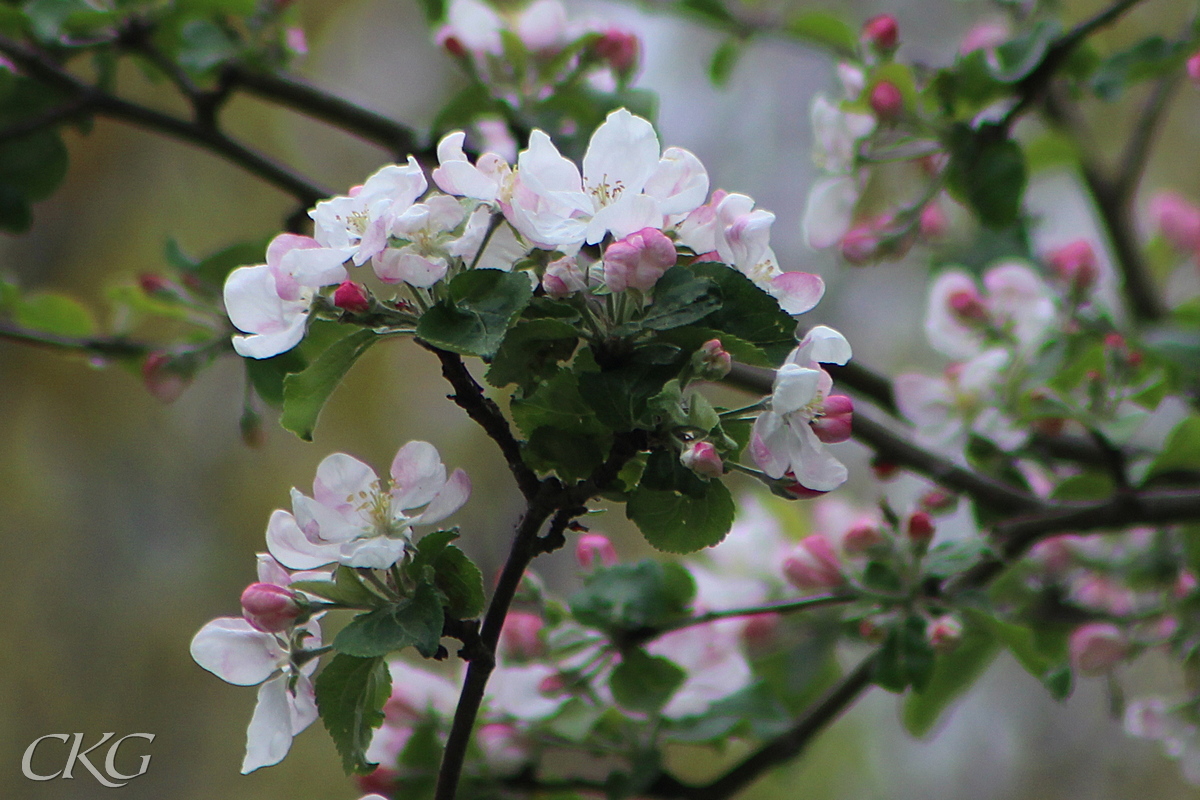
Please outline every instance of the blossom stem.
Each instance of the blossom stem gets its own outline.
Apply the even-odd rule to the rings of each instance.
[[[477,266],[497,229],[504,223],[504,218],[502,214],[493,212],[489,220],[488,228],[485,232],[478,249],[469,267],[470,270],[474,270]]]

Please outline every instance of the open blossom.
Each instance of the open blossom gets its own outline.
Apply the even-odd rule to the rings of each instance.
[[[762,412],[754,424],[750,446],[752,456],[769,477],[778,479],[791,472],[803,488],[820,492],[831,491],[847,479],[847,468],[825,449],[819,434],[812,423],[823,415],[833,379],[818,365],[824,363],[845,364],[851,356],[850,346],[839,333],[821,325],[811,331],[777,371],[769,410]]]
[[[319,202],[309,215],[314,220],[314,237],[322,246],[338,250],[344,254],[344,260],[352,260],[355,265],[362,265],[385,248],[389,231],[396,216],[405,211],[424,193],[428,185],[422,170],[414,157],[410,156],[405,166],[387,165],[369,177],[363,185],[354,189],[346,196],[338,196]]]
[[[873,115],[846,111],[822,94],[814,98],[811,116],[815,142],[814,161],[828,174],[816,180],[811,188],[802,223],[808,245],[820,250],[838,244],[850,228],[864,183],[863,176],[856,172],[856,150],[859,142],[874,131],[877,123]]]
[[[1014,424],[1004,413],[998,400],[997,388],[1001,383],[1001,376],[1011,361],[1011,355],[1003,348],[993,347],[964,362],[951,364],[940,377],[910,372],[898,375],[894,382],[896,401],[900,410],[916,427],[915,437],[922,444],[950,454],[960,454],[970,433],[974,433],[991,441],[1004,450],[1014,450],[1028,439],[1028,432]]]
[[[740,626],[709,625],[684,628],[659,637],[647,645],[647,652],[668,659],[686,671],[687,676],[661,711],[665,717],[676,719],[704,713],[712,703],[729,696],[749,685],[754,677],[743,650]]]
[[[952,358],[972,358],[994,344],[1013,344],[1027,353],[1041,344],[1055,320],[1054,294],[1047,285],[1031,268],[1020,262],[1006,262],[989,268],[982,277],[982,293],[974,278],[961,271],[953,270],[941,273],[931,286],[925,328],[930,344],[936,349]]]
[[[314,238],[285,233],[275,237],[267,248],[266,264],[236,268],[227,276],[223,293],[226,311],[234,326],[248,335],[235,335],[232,340],[235,351],[244,357],[267,358],[292,349],[304,336],[314,294],[319,287],[341,283],[348,276],[343,265],[346,258],[343,252],[324,247]]]
[[[241,771],[245,774],[280,762],[290,749],[292,738],[315,720],[318,716],[311,676],[317,665],[315,658],[298,667],[295,658],[300,648],[313,649],[321,645],[320,630],[315,619],[296,629],[289,637],[257,630],[246,619],[225,617],[213,620],[204,626],[191,641],[190,651],[193,659],[202,667],[229,683],[245,686],[259,685],[257,703],[247,731],[247,748]]]
[[[389,483],[383,483],[369,466],[346,454],[336,453],[325,458],[317,468],[312,498],[292,489],[292,513],[277,509],[268,521],[267,540],[270,553],[283,564],[294,569],[308,569],[336,562],[353,567],[388,568],[402,557],[410,545],[412,525],[437,523],[460,508],[470,495],[470,480],[460,468],[448,477],[436,449],[427,442],[413,441],[401,448],[392,463]],[[410,511],[424,506],[424,510],[410,516]]]

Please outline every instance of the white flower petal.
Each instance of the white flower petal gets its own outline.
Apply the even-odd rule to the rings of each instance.
[[[237,685],[255,685],[265,680],[275,671],[286,656],[273,635],[256,630],[243,618],[223,617],[208,622],[194,637],[190,646],[191,655],[197,664],[229,683]]]
[[[281,675],[259,687],[257,703],[247,731],[247,748],[241,770],[242,774],[248,774],[262,767],[277,764],[285,757],[292,743],[291,711],[287,694],[287,676]]]

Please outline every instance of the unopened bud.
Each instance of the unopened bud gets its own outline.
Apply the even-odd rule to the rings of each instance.
[[[927,241],[938,240],[945,236],[949,225],[948,217],[939,203],[935,200],[925,205],[920,214],[918,229],[921,237]]]
[[[868,223],[855,226],[849,229],[843,236],[840,243],[840,251],[843,259],[852,264],[859,265],[867,264],[878,260],[880,240],[877,232],[874,226]]]
[[[602,32],[601,36],[593,46],[594,53],[603,61],[620,77],[628,77],[636,69],[640,50],[640,43],[638,37],[631,32],[615,28],[610,28]]]
[[[266,435],[261,416],[247,404],[239,420],[239,432],[245,445],[252,448],[260,448],[266,441]]]
[[[241,604],[244,618],[257,630],[270,633],[281,632],[290,628],[302,612],[302,607],[298,601],[299,597],[296,593],[284,587],[267,583],[254,583],[247,587],[241,595]]]
[[[772,482],[769,487],[774,495],[789,499],[813,499],[824,495],[829,492],[807,488],[798,481],[793,471],[787,471],[783,477]]]
[[[842,549],[849,554],[862,554],[879,545],[884,541],[883,533],[878,526],[869,522],[860,522],[849,528],[844,535],[842,541]]]
[[[1188,76],[1194,84],[1200,85],[1200,51],[1190,56],[1186,62],[1186,68]]]
[[[885,80],[877,83],[870,91],[868,102],[871,109],[879,120],[885,122],[891,122],[899,118],[904,109],[904,97],[900,90],[894,83]]]
[[[147,295],[152,297],[157,296],[171,296],[175,295],[172,282],[160,275],[153,273],[143,273],[138,276],[138,284],[141,290]]]
[[[876,457],[869,463],[873,473],[878,480],[883,481],[887,481],[892,479],[898,474],[900,467],[897,463]]]
[[[610,245],[604,252],[604,278],[606,284],[612,292],[620,292],[630,288],[645,291],[652,289],[662,275],[676,263],[677,255],[674,243],[661,230],[651,227],[646,227]]]
[[[1095,254],[1089,242],[1082,238],[1069,243],[1047,254],[1047,260],[1061,282],[1077,292],[1085,291],[1095,285],[1099,272]]]
[[[840,587],[844,582],[841,562],[830,541],[822,535],[814,534],[805,538],[795,547],[784,561],[783,568],[784,575],[791,584],[802,591]]]
[[[154,351],[147,356],[142,365],[142,377],[147,390],[157,399],[165,403],[170,403],[177,399],[190,383],[194,375],[194,366],[192,359],[176,357],[163,351]]]
[[[778,639],[778,630],[783,617],[779,614],[773,612],[751,616],[746,622],[742,632],[743,642],[753,651],[763,652],[772,648]]]
[[[1097,622],[1086,624],[1073,631],[1069,638],[1068,646],[1071,664],[1080,673],[1093,676],[1105,674],[1129,654],[1128,642],[1123,632],[1113,624]]]
[[[951,293],[947,299],[947,303],[951,312],[961,322],[968,324],[986,323],[989,319],[989,313],[982,297],[976,289],[958,289]]]
[[[542,281],[543,289],[550,298],[561,299],[586,288],[587,284],[585,275],[578,266],[575,257],[568,256],[556,260],[547,265]]]
[[[926,629],[926,636],[930,645],[938,652],[947,652],[957,646],[962,639],[963,629],[962,623],[955,617],[951,615],[944,615],[930,621]]]
[[[544,649],[541,637],[544,622],[540,616],[528,612],[512,611],[506,617],[501,631],[500,646],[505,655],[515,660],[524,661],[538,657]]]
[[[440,31],[435,37],[439,44],[453,57],[461,59],[467,56],[467,51],[461,40],[450,32],[451,29],[448,26]]]
[[[732,356],[723,347],[720,339],[713,339],[706,342],[693,354],[691,364],[700,379],[714,381],[719,380],[727,376],[732,368]]]
[[[350,313],[363,313],[369,310],[370,303],[364,286],[356,282],[347,280],[340,284],[335,291],[333,299],[335,306]]]
[[[1176,249],[1186,252],[1193,252],[1200,248],[1200,209],[1183,196],[1174,192],[1164,192],[1155,196],[1150,202],[1149,209],[1154,224],[1162,234]]]
[[[697,441],[689,444],[680,456],[680,461],[683,466],[707,478],[717,478],[724,474],[724,465],[715,448],[709,441]]]
[[[932,514],[947,512],[954,509],[957,505],[957,498],[953,495],[939,489],[934,489],[924,494],[919,500],[919,504],[922,509]]]
[[[890,14],[881,14],[866,21],[862,27],[860,37],[862,41],[882,51],[892,51],[898,46],[898,24],[896,18]]]
[[[882,643],[886,637],[886,629],[877,622],[874,618],[869,617],[865,617],[858,622],[858,630],[859,634],[866,642],[875,644]]]
[[[906,533],[909,540],[915,545],[922,548],[928,545],[934,536],[936,527],[929,513],[925,511],[916,511],[909,516],[906,522]]]
[[[826,398],[822,406],[820,416],[815,417],[810,424],[818,439],[825,443],[839,443],[847,440],[851,437],[853,405],[852,401],[848,396],[840,395],[833,395]]]
[[[1198,584],[1195,574],[1188,570],[1182,570],[1178,575],[1176,580],[1172,589],[1172,594],[1175,599],[1181,600],[1186,598],[1195,592]]]
[[[618,555],[613,544],[605,535],[597,533],[585,533],[578,538],[576,546],[576,558],[581,567],[589,570],[599,566],[609,567],[615,565],[618,561]]]

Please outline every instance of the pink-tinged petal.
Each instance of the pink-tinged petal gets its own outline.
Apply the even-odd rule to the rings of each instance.
[[[293,579],[286,569],[268,553],[257,553],[257,574],[259,582],[285,587],[289,585]]]
[[[802,222],[806,242],[812,249],[824,249],[839,244],[851,227],[854,213],[861,191],[858,180],[854,176],[840,175],[822,178],[814,182],[809,194]]]
[[[393,460],[390,471],[394,486],[391,493],[393,509],[398,513],[403,509],[417,508],[431,502],[446,484],[446,469],[437,450],[432,444],[422,441],[411,441],[400,448]]]
[[[781,308],[790,315],[802,314],[814,308],[822,298],[825,291],[823,279],[816,275],[798,271],[788,271],[771,279],[769,292],[778,302]]]
[[[454,37],[468,50],[474,53],[483,54],[501,55],[503,51],[500,35],[502,23],[498,15],[487,5],[477,0],[451,0],[447,14],[447,21]]]
[[[265,358],[291,349],[303,338],[309,307],[308,300],[291,301],[282,299],[277,292],[275,279],[269,267],[264,265],[235,268],[229,275],[224,286],[225,307],[231,321],[238,329],[254,335],[248,336],[234,336],[233,341],[236,352],[246,357]]]
[[[444,278],[448,270],[448,263],[442,258],[429,259],[407,249],[387,248],[372,259],[372,266],[377,276],[386,283],[395,283],[404,282],[417,288],[428,288]]]
[[[273,635],[256,630],[243,618],[224,617],[209,621],[194,637],[190,646],[190,653],[197,664],[231,684],[248,686],[262,683],[277,669],[286,656]]]
[[[271,515],[266,534],[266,539],[269,552],[280,563],[292,569],[314,569],[336,561],[336,549],[326,545],[315,544],[307,538],[297,523],[296,518],[286,511],[276,510]]]
[[[266,253],[266,261],[276,279],[276,288],[279,295],[285,299],[294,300],[299,297],[299,285],[294,278],[282,264],[284,256],[295,249],[306,249],[321,248],[320,243],[310,237],[289,233],[280,233],[268,245]]]
[[[566,10],[558,0],[535,0],[517,16],[515,28],[518,36],[528,49],[534,52],[542,51],[562,45],[567,35],[567,21]]]
[[[922,427],[938,425],[944,422],[954,404],[954,397],[944,379],[917,373],[906,373],[897,376],[894,380],[894,391],[897,405],[902,415],[917,426]]]
[[[812,362],[843,365],[852,358],[852,350],[850,344],[840,332],[826,326],[815,326],[804,336],[799,345],[787,358],[787,362],[808,367]]]
[[[319,548],[352,540],[373,529],[370,505],[373,493],[360,497],[358,506],[341,505],[336,507],[321,503],[306,496],[293,488],[291,492],[293,514],[297,525],[311,544]],[[314,550],[314,556],[328,555],[329,550]]]
[[[961,321],[952,304],[952,298],[978,292],[974,279],[962,271],[947,271],[939,275],[931,285],[925,322],[925,329],[931,347],[952,358],[968,358],[979,352],[981,341],[978,332]]]
[[[789,424],[800,445],[799,452],[792,457],[792,468],[798,482],[806,488],[822,492],[831,491],[844,483],[848,476],[847,468],[827,450],[807,423],[794,423]]]
[[[341,283],[349,277],[344,265],[347,256],[343,250],[324,248],[297,248],[289,251],[282,256],[280,264],[280,271],[289,276],[298,286],[316,288]]]
[[[499,185],[495,178],[482,172],[477,166],[470,164],[462,150],[463,132],[459,131],[446,135],[438,145],[438,154],[441,165],[433,171],[432,177],[436,185],[443,191],[450,195],[473,198],[486,202],[492,202],[497,196]]]
[[[663,221],[663,215],[656,200],[648,195],[640,194],[626,194],[613,203],[598,209],[586,227],[585,241],[590,244],[595,244],[602,240],[606,232],[611,231],[615,238],[621,239],[645,228],[661,228]]]
[[[486,702],[494,712],[521,720],[534,721],[548,718],[558,711],[567,699],[566,695],[549,697],[541,691],[541,685],[546,679],[557,675],[558,669],[546,664],[531,664],[522,666],[500,666],[495,669],[487,687]]]
[[[369,497],[378,484],[378,477],[371,467],[358,459],[343,453],[333,453],[323,459],[316,471],[313,486],[313,497],[317,502],[341,513],[357,508]]]
[[[394,725],[413,721],[432,713],[447,718],[452,716],[459,700],[459,692],[455,684],[444,677],[402,660],[389,662],[392,690],[392,694],[384,708],[388,723]]]
[[[518,155],[518,168],[521,181],[536,193],[545,195],[556,194],[578,195],[581,201],[579,208],[590,207],[590,199],[584,195],[581,174],[575,164],[561,155],[548,135],[537,128],[530,133],[528,148]]]
[[[755,421],[749,446],[750,454],[757,465],[769,476],[776,479],[780,478],[788,471],[789,463],[786,443],[787,429],[782,417],[778,414],[768,411],[761,413]]]
[[[685,670],[687,677],[663,709],[663,714],[671,718],[680,718],[701,714],[714,702],[745,688],[754,677],[742,651],[739,627],[698,626],[670,633],[656,639],[647,646],[647,651],[654,655],[667,658]]]
[[[1011,322],[1014,335],[1023,347],[1032,348],[1041,343],[1055,320],[1056,314],[1053,291],[1034,271],[1024,264],[1013,261],[990,268],[983,276],[983,283],[989,294],[988,305],[996,315]]]
[[[619,109],[610,113],[593,134],[583,160],[583,179],[586,190],[600,196],[600,204],[605,205],[611,201],[603,199],[617,191],[623,195],[640,193],[659,163],[661,150],[657,135],[649,121],[631,114],[627,109]]]
[[[247,336],[232,336],[232,345],[236,353],[243,357],[259,359],[269,358],[292,349],[302,340],[305,332],[306,313],[295,318],[288,327],[277,331]]]
[[[287,676],[281,675],[259,687],[257,703],[247,731],[247,748],[241,770],[242,774],[248,774],[262,767],[278,764],[289,752],[292,742],[291,709],[288,701]]]
[[[816,399],[823,374],[822,370],[785,363],[776,373],[771,401],[772,409],[777,414],[786,415],[805,408]]]
[[[465,504],[469,498],[471,491],[471,481],[463,469],[456,469],[437,494],[421,514],[411,520],[411,524],[433,524],[451,515]]]
[[[697,157],[689,151],[672,146],[664,152],[655,169],[646,182],[644,193],[658,200],[661,214],[670,215],[689,213],[705,203],[709,185],[708,173]]]

